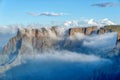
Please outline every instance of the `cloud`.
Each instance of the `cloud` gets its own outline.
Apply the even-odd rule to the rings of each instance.
[[[116,23],[115,23],[109,19],[107,18],[106,18],[99,20],[92,19],[78,20],[66,21],[62,24],[65,26],[71,27],[70,26],[72,27],[75,26],[99,26],[100,27],[106,25],[116,25]]]
[[[107,18],[105,18],[101,20],[101,24],[106,25],[113,25],[117,24],[113,22]]]
[[[89,19],[91,20],[85,21],[90,25],[97,25],[97,22],[93,19]]]
[[[81,27],[88,26],[96,26],[101,27],[105,25],[118,25],[116,23],[107,18],[105,18],[100,20],[90,19],[76,20],[70,20],[66,21],[63,23],[61,23],[61,26],[65,26],[63,27],[66,28],[66,29],[72,27],[83,26]],[[7,33],[13,34],[16,33],[18,28],[30,27],[31,29],[31,27],[35,28],[46,27],[51,27],[51,25],[48,26],[39,24],[31,24],[24,26],[26,25],[19,25],[15,24],[17,25],[12,25],[0,26],[0,33],[6,34]]]
[[[64,26],[78,26],[79,25],[79,21],[77,20],[71,20],[73,21],[68,21],[64,22]]]
[[[116,2],[117,3],[111,2],[107,2],[103,3],[93,4],[91,6],[104,7],[115,7],[120,6],[120,3]]]
[[[91,36],[86,37],[86,38],[83,42],[83,46],[85,46],[91,48],[91,45],[93,49],[94,48],[104,50],[110,50],[114,48],[115,46],[116,48],[116,46],[117,32],[113,32],[111,33],[107,33],[99,35]],[[108,40],[109,40],[109,41],[108,42]],[[101,43],[98,43],[99,42]],[[103,48],[103,46],[104,46],[104,47]]]
[[[7,33],[11,34],[15,34],[17,32],[18,28],[22,28],[21,27],[20,25],[8,25],[6,26],[0,26],[0,33],[5,34],[9,34]]]
[[[105,18],[101,20],[96,20],[92,19],[85,21],[90,25],[95,25],[99,26],[110,25],[115,25],[117,23],[112,22],[110,19],[106,18]]]
[[[27,12],[28,15],[35,16],[63,16],[68,14],[63,13],[59,13],[51,12],[47,12],[37,13]]]

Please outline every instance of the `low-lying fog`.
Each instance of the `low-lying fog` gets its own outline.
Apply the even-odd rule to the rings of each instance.
[[[120,76],[120,67],[119,63],[118,63],[111,59],[98,57],[98,56],[84,54],[82,53],[78,53],[66,51],[52,51],[51,55],[50,53],[49,53],[38,55],[22,55],[22,60],[19,61],[21,62],[19,65],[12,67],[8,70],[5,72],[1,74],[1,79],[4,80],[118,80],[120,79],[119,74]]]

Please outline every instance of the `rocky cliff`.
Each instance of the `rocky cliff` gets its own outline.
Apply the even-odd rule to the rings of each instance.
[[[3,49],[2,54],[12,54],[10,53],[14,54],[17,50],[20,53],[24,54],[25,53],[29,53],[33,51],[43,51],[44,49],[48,50],[46,49],[53,48],[53,47],[56,48],[63,46],[61,47],[68,47],[72,45],[72,42],[71,41],[66,38],[68,38],[75,35],[77,33],[81,33],[88,36],[94,33],[95,34],[103,34],[108,32],[112,32],[114,30],[110,29],[102,28],[98,29],[97,26],[92,26],[94,27],[86,27],[72,28],[68,29],[70,30],[66,30],[63,28],[54,27],[48,28],[41,28],[37,29],[33,28],[22,28],[18,29],[17,35],[11,39],[9,41],[5,47]],[[118,33],[118,40],[120,39],[119,37],[120,37]]]
[[[55,46],[60,46],[60,44],[62,44],[65,46],[63,47],[70,46],[65,44],[69,42],[70,41],[66,41],[65,38],[72,36],[74,36],[76,32],[77,33],[81,33],[86,35],[90,35],[92,32],[97,30],[97,27],[93,27],[79,28],[70,28],[69,30],[65,30],[61,28],[56,27],[52,27],[50,28],[39,28],[41,29],[30,28],[18,29],[17,35],[11,39],[10,39],[8,43],[3,49],[2,53],[5,54],[10,54],[10,52],[15,52],[16,50],[16,46],[18,41],[21,40],[21,47],[18,49],[20,49],[20,53],[28,53],[32,51],[32,50],[41,51],[44,49],[51,48]],[[69,31],[69,33],[66,32]],[[68,36],[65,36],[66,35]]]
[[[61,39],[60,37],[61,37],[63,33],[61,32],[64,31],[61,27],[61,31],[60,33],[59,28],[55,27],[51,27],[53,28],[42,28],[38,29],[32,28],[19,28],[16,36],[9,40],[9,41],[5,47],[3,49],[1,54],[0,55],[3,55],[1,56],[5,55],[6,57],[5,61],[2,63],[0,63],[0,65],[10,64],[13,60],[14,61],[19,54],[30,54],[39,52],[41,53],[50,49],[51,48],[53,48],[55,44],[57,47],[57,45]]]
[[[73,36],[77,33],[81,33],[88,36],[92,34],[92,33],[99,34],[103,34],[108,32],[112,32],[114,30],[110,29],[102,28],[98,29],[97,26],[94,26],[90,27],[86,27],[72,28],[68,29],[70,30],[65,30],[62,28],[55,27],[47,28],[42,28],[38,29],[32,28],[24,28],[18,29],[17,35],[11,39],[10,39],[8,43],[3,49],[2,53],[5,54],[7,53],[16,51],[16,46],[18,41],[21,40],[21,45],[20,50],[21,48],[21,53],[24,53],[29,50],[30,52],[33,49],[38,51],[42,51],[44,47],[45,48],[52,48],[53,46],[57,46],[59,42],[60,43],[62,41],[64,41],[63,45],[64,43],[64,45],[69,42],[67,40],[65,43],[64,38],[66,38],[72,36]],[[118,33],[118,40],[120,39],[119,37],[120,37]],[[69,31],[69,33],[66,32]],[[68,36],[65,36],[66,35]]]
[[[118,34],[118,40],[120,40],[120,26],[118,25],[112,25],[110,26],[105,26],[101,28],[98,29],[97,26],[85,27],[86,28],[82,27],[78,28],[73,28],[69,29],[69,33],[71,37],[73,35],[76,33],[82,33],[86,35],[90,35],[94,32],[96,32],[96,34],[102,34],[110,32],[117,32]]]
[[[76,33],[82,33],[86,35],[91,35],[93,33],[99,34],[103,34],[109,32],[113,32],[112,29],[108,29],[102,28],[98,29],[97,26],[90,26],[92,27],[87,27],[83,28],[85,27],[75,28],[70,28],[69,31],[69,35],[72,36]]]
[[[9,40],[9,41],[5,47],[3,49],[1,54],[4,55],[2,54],[6,54],[8,55],[8,59],[9,63],[13,60],[14,60],[17,55],[20,54],[31,54],[35,52],[44,53],[44,51],[48,51],[48,53],[50,49],[59,49],[59,50],[63,48],[69,50],[73,51],[75,47],[75,50],[77,46],[79,52],[79,50],[84,51],[85,51],[85,48],[82,49],[81,45],[84,43],[82,43],[83,39],[84,36],[88,36],[94,34],[98,35],[114,31],[111,29],[101,28],[99,29],[95,26],[92,27],[81,27],[66,29],[58,27],[44,28],[19,28],[16,36]],[[76,38],[76,32],[77,33],[83,34],[78,36],[77,37],[79,38]],[[118,33],[118,40],[120,39]],[[2,64],[8,63],[7,61],[4,63]],[[80,36],[81,36],[83,37],[81,38]],[[75,51],[77,51],[76,49]],[[13,57],[14,55],[14,59]]]
[[[84,27],[76,28],[70,28],[69,31],[69,35],[71,36],[75,34],[76,33],[82,33],[86,35],[90,35],[92,32],[97,30],[97,26],[91,26],[93,27],[88,27],[82,28]]]
[[[104,26],[104,29],[109,30],[111,30],[113,32],[118,32],[118,40],[120,40],[120,25],[111,25],[107,26]]]

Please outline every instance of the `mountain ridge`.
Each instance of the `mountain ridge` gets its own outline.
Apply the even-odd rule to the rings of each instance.
[[[73,48],[78,48],[79,51],[81,47],[81,49],[83,52],[81,44],[82,45],[83,45],[82,43],[84,39],[84,37],[89,36],[93,35],[92,34],[96,35],[100,35],[102,34],[114,32],[114,31],[111,30],[113,29],[97,28],[97,26],[92,26],[90,27],[79,27],[66,29],[58,27],[44,28],[19,28],[17,32],[17,35],[10,39],[6,46],[3,49],[1,54],[7,55],[5,54],[9,55],[8,60],[11,59],[12,62],[13,58],[12,60],[10,56],[14,56],[15,55],[17,56],[19,54],[31,54],[35,52],[38,52],[43,53],[52,49],[59,49],[57,50],[64,49],[71,50],[71,51],[75,49]],[[118,35],[118,38],[115,39],[118,40],[120,39]],[[6,61],[5,63],[7,63]]]

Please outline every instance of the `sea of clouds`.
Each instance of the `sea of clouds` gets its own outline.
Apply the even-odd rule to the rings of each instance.
[[[102,57],[91,54],[78,53],[65,50],[61,51],[51,50],[51,52],[47,53],[47,52],[43,54],[36,53],[35,55],[21,55],[21,58],[19,59],[20,63],[19,65],[13,66],[11,65],[9,69],[1,74],[0,79],[5,80],[41,80],[41,79],[44,80],[80,80],[115,80],[119,79],[120,71],[120,67],[119,63],[111,59],[107,58],[102,58]]]

